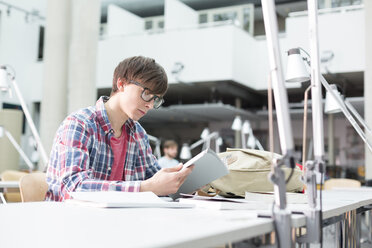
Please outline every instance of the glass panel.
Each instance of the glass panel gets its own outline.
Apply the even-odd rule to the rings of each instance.
[[[237,17],[237,12],[233,11],[235,12],[228,12],[216,14],[213,15],[213,20],[214,22],[219,21],[223,21],[230,20],[234,21]]]
[[[244,8],[243,11],[243,29],[247,31],[248,32],[252,31],[250,29],[252,24],[251,21],[251,15],[252,13],[251,8]]]
[[[149,30],[153,28],[153,23],[150,19],[150,21],[146,21],[145,24],[145,30]]]
[[[164,21],[159,21],[158,24],[158,28],[163,29],[164,27]]]
[[[209,22],[208,21],[208,15],[206,14],[200,14],[199,17],[199,22],[200,24],[205,23]]]

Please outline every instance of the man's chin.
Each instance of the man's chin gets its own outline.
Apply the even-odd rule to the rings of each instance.
[[[134,121],[139,121],[142,117],[143,116],[137,117],[139,116],[133,116],[131,119]]]

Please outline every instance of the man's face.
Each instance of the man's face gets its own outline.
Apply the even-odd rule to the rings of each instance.
[[[141,96],[144,90],[144,88],[140,86],[130,83],[125,83],[122,88],[119,88],[118,95],[119,93],[120,101],[120,107],[123,112],[130,118],[133,120],[137,121],[145,115],[148,111],[149,110],[153,108],[154,101],[152,100],[149,102],[144,101]]]
[[[178,148],[177,146],[174,146],[166,148],[164,150],[165,155],[170,156],[168,157],[175,158],[177,156]]]

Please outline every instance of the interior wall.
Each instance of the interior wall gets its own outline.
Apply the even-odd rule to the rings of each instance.
[[[0,125],[4,127],[13,137],[19,145],[21,140],[22,126],[22,120],[23,116],[22,111],[18,110],[6,109],[2,109],[4,110],[0,110]],[[9,140],[4,133],[4,136],[0,140],[0,173],[6,170],[19,170],[19,163],[20,155]]]

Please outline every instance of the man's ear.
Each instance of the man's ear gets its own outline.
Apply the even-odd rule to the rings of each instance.
[[[125,85],[126,85],[126,83],[124,79],[120,78],[118,78],[116,83],[117,85],[118,90],[123,90]]]

